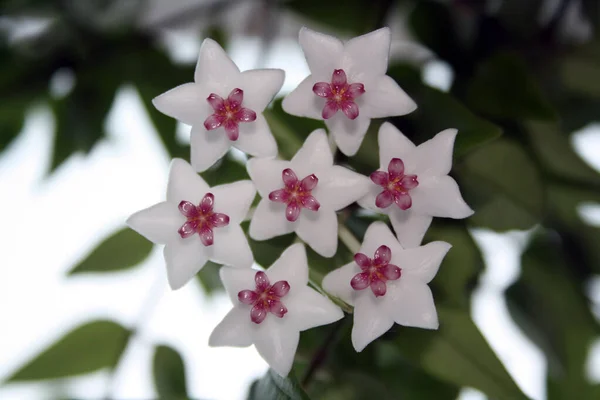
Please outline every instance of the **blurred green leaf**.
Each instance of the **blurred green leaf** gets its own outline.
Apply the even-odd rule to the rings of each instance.
[[[310,247],[306,246],[309,269],[309,276],[312,282],[320,285],[324,276],[330,272],[352,261],[354,254],[347,248],[345,244],[338,240],[338,247],[334,256],[330,258],[323,257],[317,253]]]
[[[256,381],[251,385],[247,399],[250,400],[309,400],[308,396],[300,386],[296,379],[292,376],[288,376],[287,378],[283,378],[270,369],[269,370],[264,377]]]
[[[184,363],[180,354],[174,349],[168,346],[162,345],[156,347],[153,360],[153,369],[154,383],[159,399],[180,400],[188,398],[186,387],[186,376]]]
[[[17,95],[5,99],[0,106],[0,153],[14,140],[21,131],[24,125],[25,114],[29,105],[30,99]]]
[[[203,268],[196,274],[196,278],[197,278],[201,286],[208,295],[210,295],[216,292],[224,290],[224,287],[220,279],[219,272],[221,265],[211,261],[207,261]]]
[[[515,53],[496,53],[478,66],[474,75],[470,82],[467,93],[467,104],[474,110],[493,117],[511,119],[532,119],[547,120],[556,118],[556,113],[545,98],[538,85],[534,76],[529,72],[527,64]]]
[[[152,250],[153,244],[145,238],[136,232],[128,228],[124,228],[107,238],[94,249],[91,254],[68,272],[69,275],[87,272],[109,272],[128,269],[134,267],[142,262],[148,257]]]
[[[206,171],[200,174],[207,183],[208,185],[213,186],[229,183],[231,183],[242,180],[250,180],[249,176],[245,167],[239,160],[234,159],[230,152],[227,155],[219,160],[211,167]]]
[[[439,331],[428,331],[411,328],[403,328],[396,341],[402,355],[416,365],[420,365],[425,371],[435,377],[460,387],[465,386],[476,388],[491,398],[500,399],[527,399],[509,375],[471,319],[468,311],[442,307],[438,307],[440,322]]]
[[[600,40],[594,40],[583,46],[579,46],[569,55],[560,59],[560,72],[564,86],[569,90],[587,96],[598,98],[600,97]]]
[[[293,0],[285,3],[288,8],[314,24],[326,27],[325,31],[334,31],[356,35],[372,30],[376,21],[378,9],[377,3],[370,3],[367,8],[364,0],[345,0],[342,8],[337,2],[325,2],[318,0]]]
[[[131,332],[115,322],[104,320],[98,320],[81,326],[70,332],[57,342],[48,348],[12,375],[7,381],[12,382],[61,378],[89,373],[104,368],[110,368],[115,367],[127,343]]]
[[[249,245],[253,253],[255,262],[264,267],[267,268],[273,264],[280,256],[284,250],[292,244],[295,238],[295,234],[293,233],[287,234],[263,241],[257,241],[248,236],[248,231],[250,222],[245,220],[241,225],[248,238]]]
[[[461,165],[457,167],[460,179],[467,202],[475,208],[476,214],[468,221],[475,225],[501,231],[512,229],[528,229],[541,218],[544,208],[543,186],[538,171],[530,158],[520,145],[515,142],[506,139],[497,141],[478,150],[467,157]],[[482,201],[484,192],[488,196],[486,201]]]
[[[497,16],[502,23],[516,38],[512,40],[522,40],[534,36],[540,28],[539,23],[534,23],[540,15],[541,9],[544,4],[544,0],[529,0],[525,1],[519,0],[503,0],[497,12]]]

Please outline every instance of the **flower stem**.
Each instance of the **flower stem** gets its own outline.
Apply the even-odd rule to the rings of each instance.
[[[339,224],[338,229],[338,235],[343,244],[354,254],[359,252],[361,244],[347,227],[343,224]]]

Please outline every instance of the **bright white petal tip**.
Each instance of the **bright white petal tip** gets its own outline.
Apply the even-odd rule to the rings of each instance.
[[[436,274],[445,255],[451,246],[444,242],[434,242],[427,245],[404,250],[388,227],[383,222],[375,222],[368,227],[362,245],[353,262],[329,273],[323,280],[323,289],[354,306],[354,324],[352,332],[352,341],[356,351],[360,352],[370,343],[391,328],[394,322],[401,325],[429,329],[437,329],[438,323],[437,314],[430,289],[427,285]]]
[[[252,159],[248,162],[247,167],[250,176],[263,198],[257,207],[251,220],[249,234],[254,240],[265,240],[288,233],[294,232],[318,253],[325,257],[332,257],[337,251],[337,231],[338,225],[336,211],[347,206],[366,195],[370,185],[368,178],[343,167],[333,165],[333,159],[325,131],[320,129],[310,134],[302,147],[290,161],[283,161],[272,158]]]
[[[379,130],[379,147],[380,169],[370,175],[371,182],[367,195],[360,200],[361,205],[373,211],[389,215],[393,227],[401,244],[406,248],[419,246],[434,216],[458,219],[465,218],[473,214],[473,210],[465,203],[455,180],[448,175],[452,166],[453,146],[458,130],[448,129],[439,133],[432,139],[420,145],[416,146],[390,123],[384,123]]]
[[[242,347],[254,344],[259,353],[275,372],[282,376],[287,376],[292,367],[298,344],[300,331],[335,322],[343,317],[343,312],[327,298],[308,287],[308,268],[305,250],[303,244],[294,244],[285,250],[281,256],[270,268],[263,272],[249,269],[238,269],[223,267],[220,272],[222,281],[233,304],[233,308],[211,334],[209,341],[209,346],[227,346]]]
[[[239,224],[245,217],[256,192],[253,183],[248,180],[210,188],[188,163],[180,159],[174,159],[171,164],[167,193],[167,200],[133,214],[126,222],[129,226],[154,243],[165,244],[164,255],[167,268],[167,275],[171,288],[175,290],[183,286],[210,260],[227,265],[250,268],[253,262],[253,257],[247,240]]]
[[[214,40],[206,39],[202,44],[194,78],[195,82],[181,85],[162,94],[154,99],[153,103],[159,111],[192,126],[191,141],[191,161],[196,171],[201,172],[209,168],[233,146],[251,155],[261,157],[277,155],[277,146],[269,127],[262,113],[281,88],[285,75],[284,71],[277,69],[260,69],[241,72],[220,46]]]
[[[311,74],[293,91],[283,101],[283,109],[290,114],[312,118],[325,120],[341,152],[349,156],[356,154],[368,129],[371,119],[402,115],[412,112],[416,109],[416,104],[397,84],[394,80],[385,74],[387,70],[391,38],[390,28],[382,28],[373,32],[351,39],[345,43],[334,37],[319,33],[303,27],[299,34],[299,41],[305,55]]]

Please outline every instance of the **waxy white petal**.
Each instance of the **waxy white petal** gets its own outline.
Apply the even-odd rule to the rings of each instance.
[[[176,87],[156,97],[152,101],[157,110],[186,124],[190,125],[201,124],[207,116],[211,114],[211,109],[206,100],[208,94],[206,88],[196,83],[187,83]]]
[[[191,133],[191,163],[195,171],[202,172],[211,167],[214,163],[225,155],[231,146],[231,142],[227,137],[222,127],[207,132],[202,124],[193,126]]]
[[[437,314],[432,294],[430,288],[426,285],[409,278],[402,277],[397,281],[388,282],[388,291],[385,296],[385,307],[386,311],[394,320],[397,323],[404,326],[417,327],[427,329],[437,329],[439,325]]]
[[[393,210],[389,213],[390,221],[398,239],[404,248],[412,248],[420,245],[424,236],[432,221],[433,216],[418,214],[411,210],[400,210],[392,204]]]
[[[326,207],[337,211],[356,201],[356,200],[365,196],[371,185],[370,179],[347,168],[335,165],[330,170],[325,179],[320,179],[318,185],[312,193],[318,200],[322,207]]]
[[[243,268],[250,268],[253,263],[253,255],[248,243],[247,239],[242,229],[239,225],[230,223],[227,227],[213,228],[214,240],[214,245],[205,247],[205,252],[212,261],[222,264]]]
[[[288,375],[292,367],[299,340],[299,331],[284,321],[286,316],[280,319],[271,314],[259,325],[265,325],[260,327],[260,332],[254,336],[254,343],[257,350],[273,370],[283,377]]]
[[[244,94],[243,106],[251,109],[257,113],[261,113],[280,90],[283,84],[285,76],[285,72],[280,69],[257,69],[241,72],[241,82],[240,86],[243,88]]]
[[[200,49],[200,53],[194,74],[194,78],[197,83],[223,84],[236,79],[240,72],[234,62],[229,58],[224,50],[218,43],[211,39],[207,38],[203,42]]]
[[[252,331],[248,328],[252,322],[251,322],[248,309],[244,307],[235,306],[214,329],[209,338],[209,346],[214,347],[226,346],[237,347],[247,347],[253,344],[253,340]],[[244,319],[249,320],[244,323]]]
[[[255,210],[250,224],[249,231],[250,237],[256,240],[266,240],[278,236],[293,232],[296,228],[295,223],[288,221],[285,216],[285,211],[286,205],[282,203],[276,203],[271,201],[267,198],[263,198],[259,203]],[[309,212],[308,210],[304,211],[301,212]]]
[[[330,294],[341,299],[345,302],[351,305],[354,305],[354,294],[355,292],[350,283],[352,279],[356,274],[361,272],[360,268],[353,262],[332,271],[325,276],[322,283],[323,289]]]
[[[167,190],[167,201],[171,202],[177,205],[184,200],[191,202],[197,206],[205,194],[209,192],[210,187],[206,183],[194,170],[186,161],[177,158],[172,160],[169,174]]]
[[[408,277],[411,281],[418,282],[425,284],[429,283],[437,273],[443,259],[452,246],[448,243],[440,241],[435,241],[422,246],[404,250],[403,251],[393,255],[393,263],[402,269],[402,279]]]
[[[457,133],[457,129],[448,129],[439,133],[434,137],[418,146],[415,152],[411,156],[411,160],[412,170],[408,173],[414,173],[420,176],[433,176],[446,175],[450,172],[452,165],[453,147]]]
[[[353,120],[348,119],[342,112],[338,112],[332,117],[324,122],[333,136],[338,147],[341,152],[348,156],[354,156],[357,152],[369,127],[371,120],[368,116],[360,115],[355,119]]]
[[[252,122],[239,124],[239,136],[237,141],[229,143],[240,150],[250,155],[258,157],[269,157],[276,156],[278,151],[277,144],[263,115],[259,113],[256,117],[256,120]]]
[[[283,187],[282,173],[284,169],[288,168],[291,166],[289,161],[279,160],[271,158],[251,158],[246,164],[248,173],[255,185],[259,193],[263,199],[268,199],[269,192],[279,189]]]
[[[166,246],[163,253],[167,269],[167,277],[171,289],[176,290],[180,288],[193,278],[196,273],[204,266],[207,260],[204,250],[204,246],[196,233],[190,237],[184,239],[180,237]]]
[[[324,80],[326,79],[330,80],[333,70],[341,67],[340,62],[344,49],[343,43],[337,38],[317,32],[311,30],[303,26],[299,33],[299,41],[312,74],[318,79]]]
[[[227,215],[230,219],[230,224],[239,224],[244,220],[253,201],[256,194],[256,190],[254,184],[249,179],[221,185],[211,188],[211,192],[215,196],[214,212],[223,213]]]
[[[354,347],[357,352],[361,352],[367,345],[390,329],[394,325],[394,320],[384,311],[383,302],[385,296],[377,298],[370,291],[363,294],[365,295],[358,296],[355,301],[354,312],[354,323],[351,335],[352,342]]]
[[[360,111],[362,114],[370,118],[382,118],[390,116],[395,116],[404,115],[413,112],[417,107],[416,103],[405,92],[391,77],[385,75],[380,77],[375,78],[369,86],[365,88],[365,93],[361,96],[362,104]]]
[[[180,212],[175,204],[168,202],[162,202],[155,205],[135,213],[128,218],[126,222],[128,226],[152,242],[159,244],[165,244],[177,239],[179,236],[177,232],[186,219]]]
[[[344,45],[343,66],[348,69],[349,75],[354,79],[362,79],[366,76],[383,75],[387,71],[391,37],[391,32],[388,27],[384,27],[369,33],[351,39]]]
[[[313,212],[309,210],[303,209],[300,216],[297,221],[296,230],[297,235],[314,250],[321,255],[325,257],[333,257],[337,250],[338,237],[337,235],[338,223],[336,213],[332,210],[321,207],[318,212]]]
[[[306,251],[304,247],[301,243],[295,243],[288,247],[266,272],[272,284],[278,281],[283,280],[287,281],[290,285],[290,290],[289,295],[297,296],[296,291],[306,286],[308,282],[308,268]],[[283,298],[288,299],[287,296]]]
[[[315,173],[318,178],[320,173],[329,171],[333,165],[333,156],[330,149],[326,133],[323,129],[317,129],[306,138],[304,143],[291,160],[291,167],[299,178],[297,179],[302,179],[306,176]]]
[[[402,247],[398,242],[389,228],[385,223],[377,221],[370,224],[365,233],[363,242],[359,251],[371,258],[372,258],[375,252],[380,246],[385,245],[391,249],[392,253],[392,260],[394,260],[396,255],[404,251]]]
[[[310,75],[302,81],[297,88],[296,88],[285,97],[282,102],[282,108],[287,113],[293,115],[315,119],[322,119],[322,112],[325,101],[321,98],[315,95],[312,89],[317,80],[311,75]]]
[[[413,165],[407,165],[409,155],[415,152],[416,146],[393,125],[389,122],[385,122],[380,127],[378,135],[380,166],[380,170],[387,172],[388,170],[388,165],[392,158],[399,158],[404,161],[406,173],[413,173],[414,167]]]
[[[219,272],[220,278],[232,303],[235,305],[240,304],[238,297],[238,293],[243,290],[255,290],[255,277],[257,270],[252,269],[227,267],[227,266],[221,267]],[[249,309],[247,314],[249,317]]]
[[[332,323],[341,319],[344,315],[341,309],[323,295],[305,285],[291,295],[285,300],[285,304],[288,310],[286,317],[293,321],[294,325],[300,332],[315,327]]]
[[[465,218],[471,216],[474,212],[466,203],[463,199],[458,186],[455,180],[448,175],[430,177],[426,176],[422,179],[419,179],[419,186],[409,192],[413,201],[412,209],[414,213],[430,215],[436,217],[445,217],[459,219]]]

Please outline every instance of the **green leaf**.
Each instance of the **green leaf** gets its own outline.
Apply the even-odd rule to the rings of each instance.
[[[219,274],[219,270],[221,265],[213,262],[209,260],[200,271],[196,274],[196,278],[197,278],[201,286],[208,295],[224,290],[224,287],[221,281]]]
[[[507,139],[497,141],[474,152],[457,168],[465,197],[477,213],[468,221],[477,226],[481,226],[500,231],[512,229],[528,229],[539,220],[543,212],[544,204],[543,187],[536,167],[520,145]]]
[[[25,115],[29,103],[29,99],[16,95],[4,100],[0,106],[0,153],[14,140],[21,131],[24,125]]]
[[[267,269],[278,259],[285,249],[291,245],[296,237],[294,233],[287,234],[263,241],[257,241],[249,237],[248,233],[250,221],[244,221],[241,225],[248,238],[249,245],[253,253],[255,262]]]
[[[402,332],[396,340],[400,353],[414,364],[419,365],[429,374],[442,380],[460,387],[465,386],[476,388],[491,398],[498,399],[527,399],[509,375],[471,319],[467,311],[443,307],[438,307],[440,322],[439,331],[427,331],[411,328],[402,328]]]
[[[247,400],[309,400],[308,396],[300,386],[296,379],[292,376],[288,376],[287,378],[283,378],[273,371],[269,370],[264,377],[254,382],[251,387]]]
[[[573,92],[587,96],[596,98],[600,98],[600,41],[594,40],[583,46],[578,47],[573,53],[560,59],[560,74],[565,88]]]
[[[124,228],[107,238],[94,249],[91,254],[68,272],[69,275],[87,272],[108,272],[129,269],[141,263],[148,257],[152,250],[153,244],[136,232],[128,228]]]
[[[188,398],[186,387],[186,376],[184,363],[180,354],[174,349],[164,345],[156,347],[153,360],[153,368],[154,384],[160,399],[168,399],[172,400]]]
[[[249,176],[245,167],[241,162],[233,158],[230,152],[227,155],[219,160],[211,167],[206,171],[200,174],[207,183],[208,185],[213,186],[229,183],[231,183],[242,180],[250,180]]]
[[[89,373],[104,368],[114,368],[121,356],[130,336],[131,332],[115,322],[104,320],[98,320],[81,326],[67,334],[61,339],[36,357],[12,375],[7,381],[12,382],[61,378]]]
[[[474,75],[470,82],[467,92],[467,104],[474,110],[493,117],[511,119],[528,119],[551,120],[556,118],[556,113],[545,98],[534,76],[530,74],[526,63],[517,55],[513,53],[496,53],[478,66]]]

